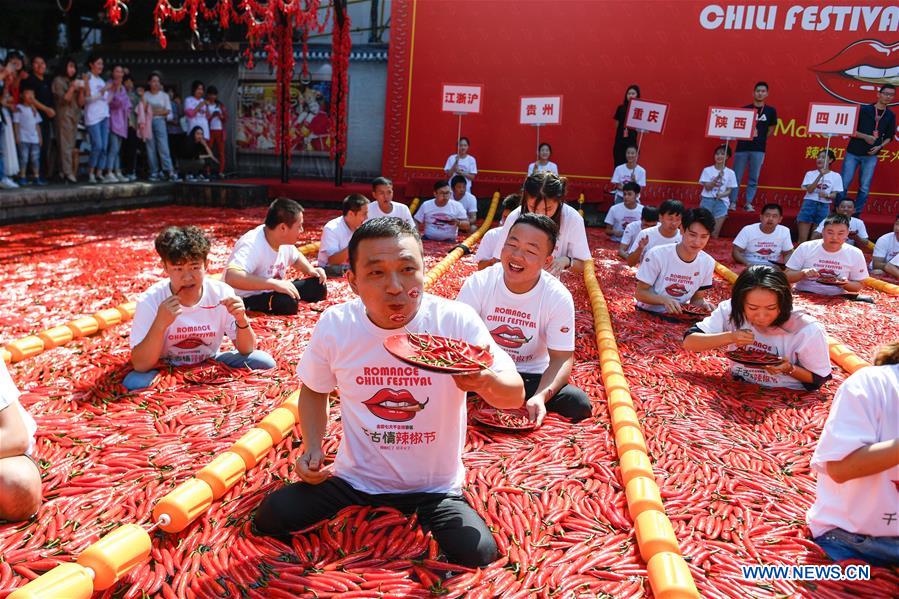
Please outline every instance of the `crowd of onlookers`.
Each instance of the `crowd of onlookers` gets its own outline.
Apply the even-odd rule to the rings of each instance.
[[[164,86],[160,73],[154,72],[144,81],[137,82],[126,67],[116,63],[108,69],[102,57],[91,55],[82,67],[73,59],[60,59],[56,76],[49,76],[47,62],[41,54],[32,56],[27,70],[25,57],[17,52],[8,52],[0,70],[0,186],[9,189],[30,185],[44,186],[51,181],[102,183],[131,182],[141,177],[152,181],[205,180],[222,177],[225,172],[225,125],[229,116],[215,88],[194,80],[188,97],[182,100],[172,86]]]

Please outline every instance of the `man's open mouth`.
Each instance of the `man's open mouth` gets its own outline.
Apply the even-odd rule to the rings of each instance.
[[[899,43],[885,44],[879,41],[867,39],[854,42],[827,61],[811,68],[817,75],[820,85],[831,95],[846,102],[855,103],[870,103],[874,101],[873,93],[885,84],[899,85]]]

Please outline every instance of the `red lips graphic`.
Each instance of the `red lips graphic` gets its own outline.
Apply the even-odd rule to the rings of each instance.
[[[670,297],[680,297],[686,294],[687,290],[685,286],[679,283],[674,283],[664,288]]]
[[[759,248],[756,253],[763,256],[767,256],[770,255],[774,253],[772,249],[768,248]]]
[[[828,269],[822,269],[818,271],[819,277],[824,278],[838,278],[838,273]]]
[[[181,349],[195,349],[202,346],[208,346],[208,344],[197,338],[186,338],[174,344],[174,347],[177,347]]]
[[[370,410],[372,414],[381,419],[392,422],[403,422],[411,420],[415,417],[416,412],[423,410],[429,400],[423,403],[416,401],[410,392],[406,390],[381,389],[371,398],[363,403]]]
[[[490,332],[496,343],[502,347],[507,348],[516,349],[529,342],[531,338],[525,337],[523,331],[519,328],[503,324],[499,326]]]
[[[892,82],[899,74],[899,43],[886,44],[877,40],[866,39],[854,42],[827,61],[810,68],[816,73],[820,85],[831,95],[845,102],[860,104],[867,104],[875,99],[874,93],[881,85]],[[893,104],[899,103],[899,98]]]

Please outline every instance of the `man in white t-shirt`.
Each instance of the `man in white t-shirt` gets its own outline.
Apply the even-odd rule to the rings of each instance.
[[[856,293],[862,289],[864,279],[868,277],[867,267],[863,253],[857,248],[846,244],[849,228],[849,218],[841,214],[834,214],[825,219],[822,239],[804,242],[797,247],[786,264],[786,276],[791,283],[796,283],[796,290],[830,296],[848,293]],[[831,284],[817,282],[819,278],[827,279]]]
[[[728,145],[721,145],[714,150],[714,164],[703,169],[699,181],[701,188],[701,198],[700,207],[709,211],[715,219],[715,226],[713,237],[717,238],[727,215],[730,203],[730,193],[739,186],[734,171],[725,165],[733,153]]]
[[[638,150],[636,146],[628,146],[625,153],[626,163],[616,166],[611,177],[611,182],[615,188],[615,205],[624,201],[624,185],[630,182],[633,182],[639,185],[641,189],[645,189],[646,185],[646,173],[645,169],[637,164],[638,158]]]
[[[467,191],[467,179],[461,175],[454,175],[450,181],[451,188],[453,193],[453,200],[460,202],[465,209],[469,222],[473,224],[477,221],[477,200],[474,195]]]
[[[899,253],[891,259],[891,261],[883,266],[883,272],[894,278],[899,279]]]
[[[20,395],[8,372],[4,361],[0,359],[0,521],[20,522],[31,518],[38,510],[41,504],[41,475],[34,460],[30,457],[34,444],[35,422],[21,404],[19,400]]]
[[[680,243],[682,239],[681,228],[684,211],[683,204],[677,200],[665,200],[659,207],[659,224],[655,227],[650,227],[639,232],[633,239],[630,245],[626,259],[629,266],[636,266],[640,263],[643,256],[650,250],[657,246]]]
[[[836,209],[836,213],[845,215],[850,220],[849,233],[846,243],[861,248],[866,248],[869,240],[866,226],[862,220],[853,216],[855,209],[855,203],[850,197],[845,197],[838,202]],[[812,236],[813,239],[820,239],[822,236],[824,222],[822,219]]]
[[[732,257],[739,264],[747,265],[760,264],[769,265],[771,261],[786,263],[793,250],[791,235],[789,229],[781,225],[782,217],[782,208],[779,204],[769,203],[763,207],[760,216],[760,223],[744,226],[733,242]]]
[[[322,230],[320,250],[318,254],[318,264],[325,269],[328,276],[341,277],[348,268],[348,245],[353,232],[367,220],[368,210],[370,202],[366,197],[360,194],[349,194],[342,202],[342,215],[326,223]]]
[[[714,229],[715,220],[708,210],[698,208],[686,211],[683,217],[683,238],[681,243],[657,246],[646,253],[637,272],[636,300],[638,309],[656,313],[682,313],[682,305],[689,303],[711,311],[713,307],[705,300],[705,292],[712,287],[715,260],[703,251]]]
[[[807,515],[808,524],[815,542],[835,561],[860,559],[876,566],[896,567],[899,562],[899,427],[899,352],[895,344],[885,348],[875,359],[875,365],[860,369],[845,380],[836,393],[817,447],[809,463],[817,473],[816,499]]]
[[[796,219],[797,223],[798,243],[802,243],[810,239],[810,233],[813,227],[829,215],[831,201],[844,190],[841,175],[830,170],[830,166],[835,159],[835,153],[831,150],[823,150],[818,153],[816,160],[816,170],[808,171],[805,175],[802,183],[802,187],[806,193]]]
[[[249,310],[281,315],[292,315],[298,312],[300,301],[313,303],[323,300],[327,296],[326,280],[327,276],[323,268],[313,266],[295,246],[303,230],[303,207],[295,201],[285,198],[276,198],[269,207],[264,223],[247,232],[239,239],[227,261],[223,280],[234,288]],[[285,278],[292,267],[308,278],[291,280]]]
[[[456,241],[460,229],[467,232],[470,228],[468,217],[462,204],[451,200],[452,193],[448,181],[442,180],[434,184],[434,191],[435,197],[423,203],[415,213],[414,218],[419,224],[423,225],[423,238],[438,241]]]
[[[544,269],[552,262],[552,252],[558,238],[558,226],[547,216],[528,213],[520,216],[511,228],[501,251],[501,264],[496,264],[471,276],[462,287],[457,300],[474,308],[485,322],[494,340],[508,352],[524,382],[527,411],[531,420],[540,426],[547,411],[557,413],[576,422],[590,416],[593,408],[585,392],[569,383],[574,357],[574,303],[570,292],[560,281]]]
[[[503,226],[505,220],[511,212],[519,208],[521,199],[520,194],[510,194],[504,198],[501,206],[502,210],[499,226],[488,230],[483,236],[478,244],[475,256],[475,260],[477,264],[478,270],[482,270],[490,266],[499,262],[499,258],[494,257],[497,250],[497,245],[502,236]]]
[[[377,177],[372,182],[372,195],[375,200],[368,207],[367,220],[371,220],[383,216],[399,218],[406,221],[414,227],[415,222],[407,205],[393,201],[394,192],[392,181],[384,177]]]
[[[627,260],[629,255],[629,248],[641,231],[658,225],[659,217],[659,212],[658,208],[650,206],[643,206],[641,212],[641,216],[640,220],[628,224],[625,228],[619,245],[618,254],[622,259]]]
[[[892,232],[887,233],[880,237],[875,244],[872,254],[872,260],[869,266],[872,275],[876,275],[883,274],[885,266],[889,264],[895,256],[899,255],[899,215],[897,215]]]
[[[623,185],[623,202],[614,204],[608,211],[604,220],[606,226],[605,231],[612,241],[620,242],[626,228],[630,223],[639,221],[642,214],[642,207],[639,202],[640,189],[640,185],[634,182],[629,182]]]
[[[458,144],[458,149],[457,153],[449,156],[446,162],[444,170],[447,181],[456,175],[461,175],[465,177],[467,181],[467,191],[471,192],[471,185],[477,174],[477,168],[476,159],[468,153],[470,142],[467,137],[460,137]]]
[[[524,387],[509,356],[496,344],[482,321],[469,306],[425,293],[423,251],[417,230],[397,218],[380,218],[366,222],[354,232],[349,248],[350,269],[346,278],[358,298],[326,309],[317,323],[296,371],[302,381],[299,404],[304,450],[296,465],[302,482],[287,485],[264,498],[253,520],[260,533],[283,537],[328,518],[350,505],[388,506],[417,515],[420,523],[429,529],[449,562],[480,568],[496,559],[498,551],[490,529],[461,493],[466,473],[461,458],[465,442],[467,417],[466,392],[474,392],[495,409],[514,409],[523,405]],[[461,376],[434,372],[402,362],[384,348],[385,340],[406,332],[444,336],[488,348],[493,357],[492,368]],[[328,423],[329,395],[336,387],[340,393],[339,407],[343,433],[333,465],[325,466],[322,445]]]
[[[256,337],[247,317],[243,302],[226,283],[205,276],[210,243],[198,227],[167,227],[155,239],[155,248],[161,259],[162,268],[168,277],[151,286],[138,298],[130,337],[131,359],[134,370],[126,375],[122,383],[129,391],[148,387],[158,373],[157,366],[161,363],[176,365],[194,365],[211,358],[233,368],[270,369],[276,366],[274,359],[267,353],[256,349]],[[221,352],[220,348],[225,334],[232,340],[236,351]]]

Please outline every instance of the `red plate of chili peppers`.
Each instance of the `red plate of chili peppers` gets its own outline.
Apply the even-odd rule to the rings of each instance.
[[[781,357],[777,355],[768,353],[760,350],[748,349],[739,349],[726,352],[726,356],[733,361],[739,363],[750,366],[766,366],[778,364],[782,361]]]
[[[682,313],[674,315],[686,320],[697,321],[703,319],[712,313],[704,307],[688,303],[681,305]]]
[[[488,348],[476,346],[463,341],[429,334],[417,334],[411,333],[394,335],[384,341],[385,349],[400,360],[423,369],[436,372],[456,374],[478,372],[491,367],[493,363],[493,357]]]
[[[480,403],[477,407],[473,408],[469,414],[471,419],[478,423],[495,429],[507,431],[526,431],[533,430],[537,425],[529,419],[527,409],[522,407],[514,410],[501,410],[488,405],[484,403]]]
[[[815,282],[826,285],[835,286],[842,286],[846,284],[849,280],[831,276],[821,276],[814,280]]]

